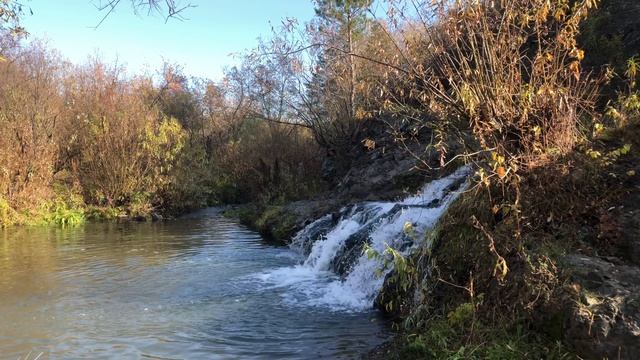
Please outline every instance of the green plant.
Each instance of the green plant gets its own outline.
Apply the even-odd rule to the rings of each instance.
[[[51,213],[47,218],[48,222],[64,227],[69,226],[76,226],[84,222],[85,220],[84,210],[76,208],[70,208],[64,203],[54,202],[49,210]]]
[[[149,199],[149,194],[143,193],[138,193],[133,195],[126,207],[126,210],[130,218],[149,218],[154,210],[154,208]]]
[[[637,58],[633,57],[627,61],[627,66],[623,76],[621,76],[612,71],[608,72],[607,79],[610,81],[617,78],[620,83],[624,84],[626,89],[618,92],[617,97],[609,102],[606,107],[604,113],[604,120],[607,121],[615,127],[619,129],[632,124],[633,122],[637,122],[640,117],[640,93],[637,88],[637,80],[640,73],[639,69],[640,65]],[[594,136],[601,136],[606,135],[604,129],[604,125],[597,122],[594,126]]]
[[[409,294],[417,282],[418,274],[418,270],[415,261],[415,256],[405,256],[397,250],[388,245],[381,254],[368,244],[364,244],[363,253],[370,259],[376,259],[381,263],[381,267],[376,270],[376,276],[382,276],[386,269],[391,271],[385,281],[387,290],[390,288],[394,291],[383,291],[380,295],[380,304],[384,306],[385,310],[390,313],[395,312],[400,310]],[[405,235],[410,237],[416,239],[417,235],[412,223],[406,222],[403,228]]]
[[[17,215],[14,209],[10,205],[7,200],[0,196],[0,229],[14,224],[17,222]]]
[[[119,207],[99,206],[89,206],[86,212],[86,218],[93,220],[114,220],[126,216],[126,212],[123,208]]]
[[[27,224],[34,225],[47,225],[52,224],[64,227],[81,225],[85,220],[85,216],[84,205],[80,196],[74,195],[66,198],[65,197],[59,196],[50,201],[45,202],[37,212],[29,214]]]
[[[456,321],[460,320],[469,321],[471,306],[468,302],[460,305],[463,309],[457,308],[452,311],[456,316],[464,314],[463,318],[457,319],[452,323],[450,316],[446,319],[441,317],[433,318],[424,329],[415,329],[405,337],[405,344],[400,350],[396,358],[403,359],[488,359],[495,360],[518,359],[576,359],[569,350],[559,343],[532,332],[519,325],[507,328],[498,326],[494,327],[480,323],[476,323],[473,333],[470,333],[466,327],[461,327]]]

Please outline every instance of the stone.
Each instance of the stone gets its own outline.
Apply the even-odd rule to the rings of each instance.
[[[640,267],[613,263],[602,258],[575,254],[566,256],[565,262],[572,281],[582,286],[581,303],[576,303],[570,310],[564,334],[567,342],[573,346],[579,354],[585,358],[601,359],[605,358],[614,359],[637,359],[640,354]]]

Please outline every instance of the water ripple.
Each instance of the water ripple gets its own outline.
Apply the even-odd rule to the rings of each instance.
[[[173,222],[132,224],[91,224],[71,229],[8,229],[0,232],[0,356],[15,359],[42,352],[47,359],[87,358],[148,359],[221,358],[354,358],[389,336],[387,324],[373,311],[337,313],[287,301],[296,297],[289,286],[271,285],[258,277],[294,267],[301,261],[300,256],[286,248],[270,246],[257,235],[232,220],[222,218],[217,210],[209,210]],[[308,279],[310,284],[325,281],[316,276]]]

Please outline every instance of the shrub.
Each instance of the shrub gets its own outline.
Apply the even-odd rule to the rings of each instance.
[[[10,48],[6,56],[15,57],[15,61],[0,61],[0,195],[15,209],[31,209],[42,201],[52,197],[51,186],[57,147],[54,136],[58,128],[57,121],[62,100],[58,91],[58,85],[61,80],[60,71],[62,65],[56,54],[46,49],[41,43],[35,42],[23,48]]]
[[[186,134],[178,122],[174,119],[163,117],[158,110],[146,103],[144,95],[150,85],[141,79],[131,81],[122,79],[118,68],[108,70],[99,62],[95,62],[86,68],[80,69],[73,80],[74,85],[67,90],[68,102],[73,103],[65,133],[67,142],[62,144],[66,153],[65,164],[73,169],[81,186],[87,203],[112,206],[124,205],[145,195],[153,203],[155,194],[169,185],[171,172],[179,155],[183,148]]]
[[[65,199],[58,197],[44,204],[41,211],[41,220],[29,220],[35,224],[53,224],[64,227],[69,226],[76,226],[82,224],[85,220],[84,204],[81,198],[77,197],[70,199]]]
[[[589,113],[593,98],[593,87],[581,71],[580,62],[585,55],[577,46],[578,25],[594,5],[592,0],[571,2],[557,1],[504,0],[494,2],[460,1],[456,2],[438,1],[434,7],[426,7],[420,11],[433,14],[437,21],[425,24],[422,40],[414,43],[408,51],[412,53],[427,52],[417,61],[412,63],[409,79],[412,99],[424,105],[426,111],[436,111],[441,119],[450,119],[452,123],[442,122],[439,126],[452,126],[458,130],[470,129],[480,148],[483,160],[489,165],[489,176],[502,180],[516,174],[520,168],[535,165],[536,161],[547,156],[565,154],[572,149],[578,137],[577,127],[581,118]]]
[[[12,208],[7,200],[1,197],[0,198],[0,229],[14,224],[17,222],[17,215],[14,209]]]

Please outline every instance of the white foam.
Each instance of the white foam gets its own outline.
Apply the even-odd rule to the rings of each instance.
[[[336,253],[340,248],[349,236],[353,234],[361,228],[361,224],[351,218],[342,220],[322,239],[316,242],[317,246],[314,244],[310,254],[304,263],[305,266],[310,267],[317,271],[328,270],[330,263],[333,259]]]
[[[369,246],[379,253],[383,253],[388,246],[399,250],[407,240],[404,228],[406,223],[412,223],[415,240],[419,242],[426,231],[433,226],[449,205],[458,196],[457,192],[447,193],[447,188],[468,175],[469,167],[463,167],[447,177],[427,183],[420,192],[399,202],[380,202],[357,205],[347,214],[321,239],[308,239],[314,227],[329,218],[325,217],[309,225],[298,234],[292,248],[298,250],[302,249],[304,241],[315,241],[309,255],[302,264],[291,267],[278,268],[255,276],[267,288],[285,288],[282,299],[291,305],[324,307],[337,311],[359,311],[371,308],[374,299],[383,284],[384,276],[392,269],[382,269],[383,265],[379,259],[369,259],[364,253],[359,257],[345,278],[341,279],[330,271],[331,264],[350,236],[370,225]],[[404,247],[403,254],[408,254],[415,243]],[[400,211],[390,212],[395,205],[404,205]]]

